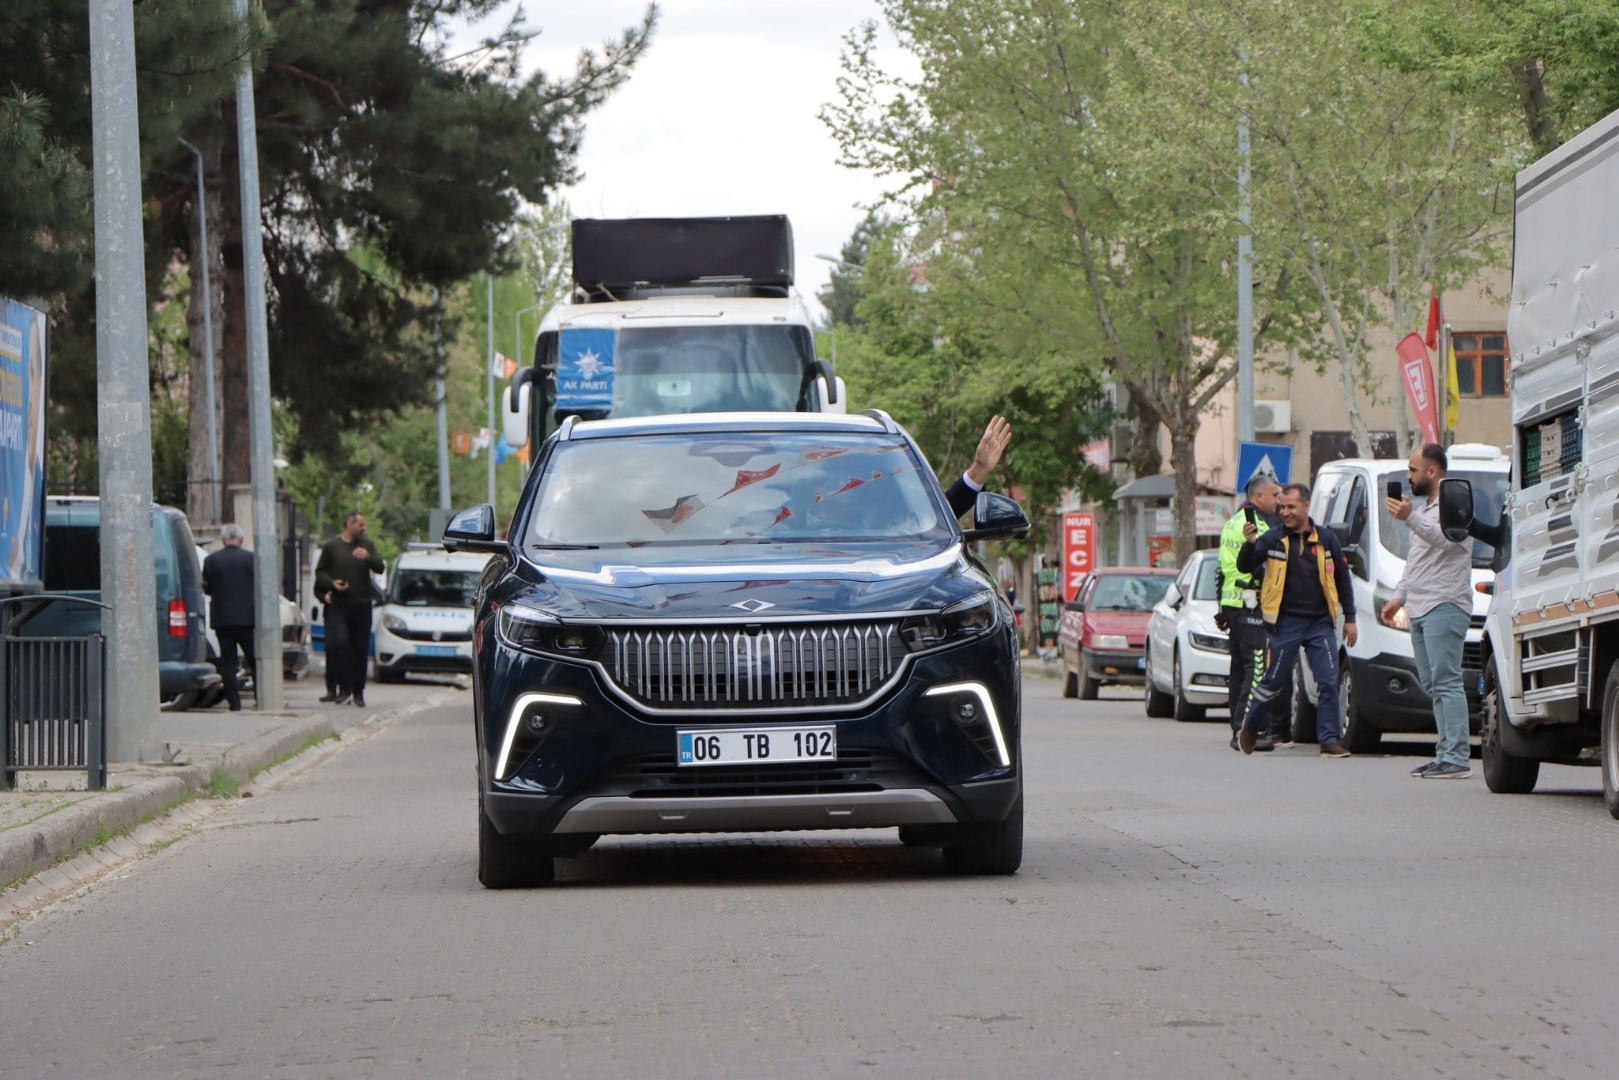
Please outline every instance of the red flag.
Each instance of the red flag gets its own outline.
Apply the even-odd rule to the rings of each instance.
[[[1432,295],[1430,300],[1426,330],[1424,337],[1424,343],[1428,349],[1438,349],[1438,336],[1441,320],[1440,300],[1436,290]]]
[[[1440,441],[1438,410],[1433,373],[1423,341],[1416,333],[1410,333],[1396,345],[1402,379],[1425,441],[1436,444]]]

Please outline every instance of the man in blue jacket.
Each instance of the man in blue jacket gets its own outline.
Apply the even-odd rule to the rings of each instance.
[[[1261,615],[1272,633],[1269,665],[1244,717],[1238,743],[1245,754],[1252,753],[1269,718],[1271,703],[1285,684],[1300,649],[1306,652],[1318,690],[1317,721],[1320,755],[1337,758],[1351,755],[1341,743],[1338,688],[1339,677],[1336,620],[1342,611],[1345,642],[1352,647],[1357,639],[1352,587],[1347,564],[1334,534],[1318,527],[1309,517],[1310,487],[1301,483],[1285,485],[1277,507],[1284,526],[1243,543],[1237,557],[1238,570],[1251,574],[1264,567],[1260,598]]]

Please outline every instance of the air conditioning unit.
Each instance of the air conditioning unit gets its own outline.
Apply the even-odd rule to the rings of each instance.
[[[1291,402],[1284,400],[1258,400],[1254,403],[1253,426],[1255,433],[1274,434],[1283,434],[1291,431]]]

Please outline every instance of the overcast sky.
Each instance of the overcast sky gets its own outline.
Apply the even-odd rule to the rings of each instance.
[[[837,254],[863,215],[862,206],[878,200],[885,185],[874,177],[837,166],[837,145],[816,114],[835,98],[842,37],[862,21],[880,17],[875,0],[665,0],[651,47],[627,84],[587,119],[580,162],[582,183],[562,193],[577,217],[689,216],[786,213],[793,222],[797,285],[810,301],[833,268],[814,254]],[[645,8],[644,0],[602,0],[570,4],[532,1],[525,5],[530,28],[544,31],[525,46],[525,58],[555,77],[571,71],[580,47],[594,47],[636,22]]]

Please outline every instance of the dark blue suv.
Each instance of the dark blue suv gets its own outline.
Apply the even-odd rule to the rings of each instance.
[[[881,412],[855,416],[783,413],[695,415],[565,423],[542,447],[506,538],[497,540],[490,506],[458,513],[443,535],[446,548],[494,553],[479,586],[474,630],[480,881],[492,889],[550,882],[556,857],[582,853],[603,833],[667,833],[899,827],[902,842],[943,847],[947,867],[960,872],[1012,874],[1021,862],[1020,662],[1011,607],[964,541],[1024,535],[1030,524],[1015,502],[990,492],[978,496],[974,529],[961,532],[914,441]]]

